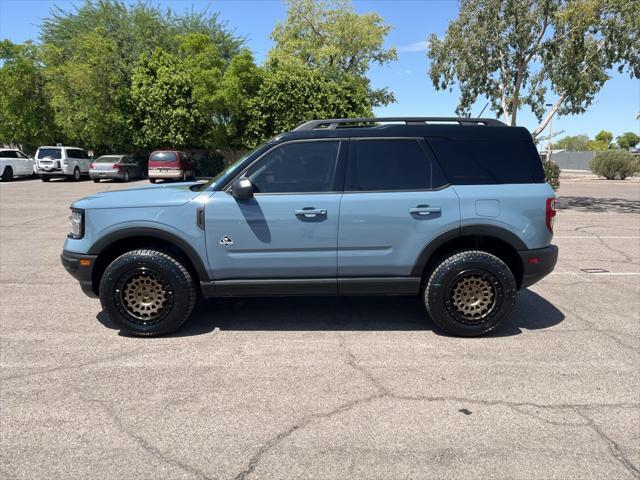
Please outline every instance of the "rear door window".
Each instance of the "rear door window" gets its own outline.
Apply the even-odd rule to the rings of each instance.
[[[18,158],[17,152],[8,150],[4,150],[6,151],[0,151],[0,157],[7,158]]]
[[[424,147],[417,139],[363,139],[356,141],[355,154],[351,160],[347,176],[345,190],[358,191],[405,191],[428,190],[441,187],[447,183],[439,167],[428,157]]]

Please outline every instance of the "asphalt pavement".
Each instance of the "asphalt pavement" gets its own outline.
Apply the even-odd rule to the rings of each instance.
[[[519,295],[510,325],[493,336],[474,339],[451,338],[436,331],[417,298],[311,298],[225,299],[201,303],[186,326],[172,337],[141,339],[122,336],[101,311],[99,301],[85,297],[59,261],[71,201],[94,192],[124,188],[140,184],[23,180],[0,184],[0,479],[99,479],[420,479],[640,479],[640,181],[610,182],[577,176],[563,181],[555,232],[561,255],[555,273]]]

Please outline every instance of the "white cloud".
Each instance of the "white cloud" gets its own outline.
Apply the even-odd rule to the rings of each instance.
[[[421,41],[401,46],[397,48],[398,52],[426,52],[428,48],[428,41]]]

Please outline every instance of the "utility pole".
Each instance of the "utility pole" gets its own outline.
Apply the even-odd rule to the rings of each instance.
[[[546,162],[549,163],[551,160],[551,147],[552,129],[552,125],[553,117],[552,117],[549,122],[549,128],[548,141],[546,158]],[[554,105],[552,104],[545,104],[546,107],[551,107]]]

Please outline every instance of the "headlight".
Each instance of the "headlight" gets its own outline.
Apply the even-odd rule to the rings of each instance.
[[[70,229],[69,238],[80,239],[84,236],[84,211],[80,210],[72,209],[71,214],[69,218]]]

